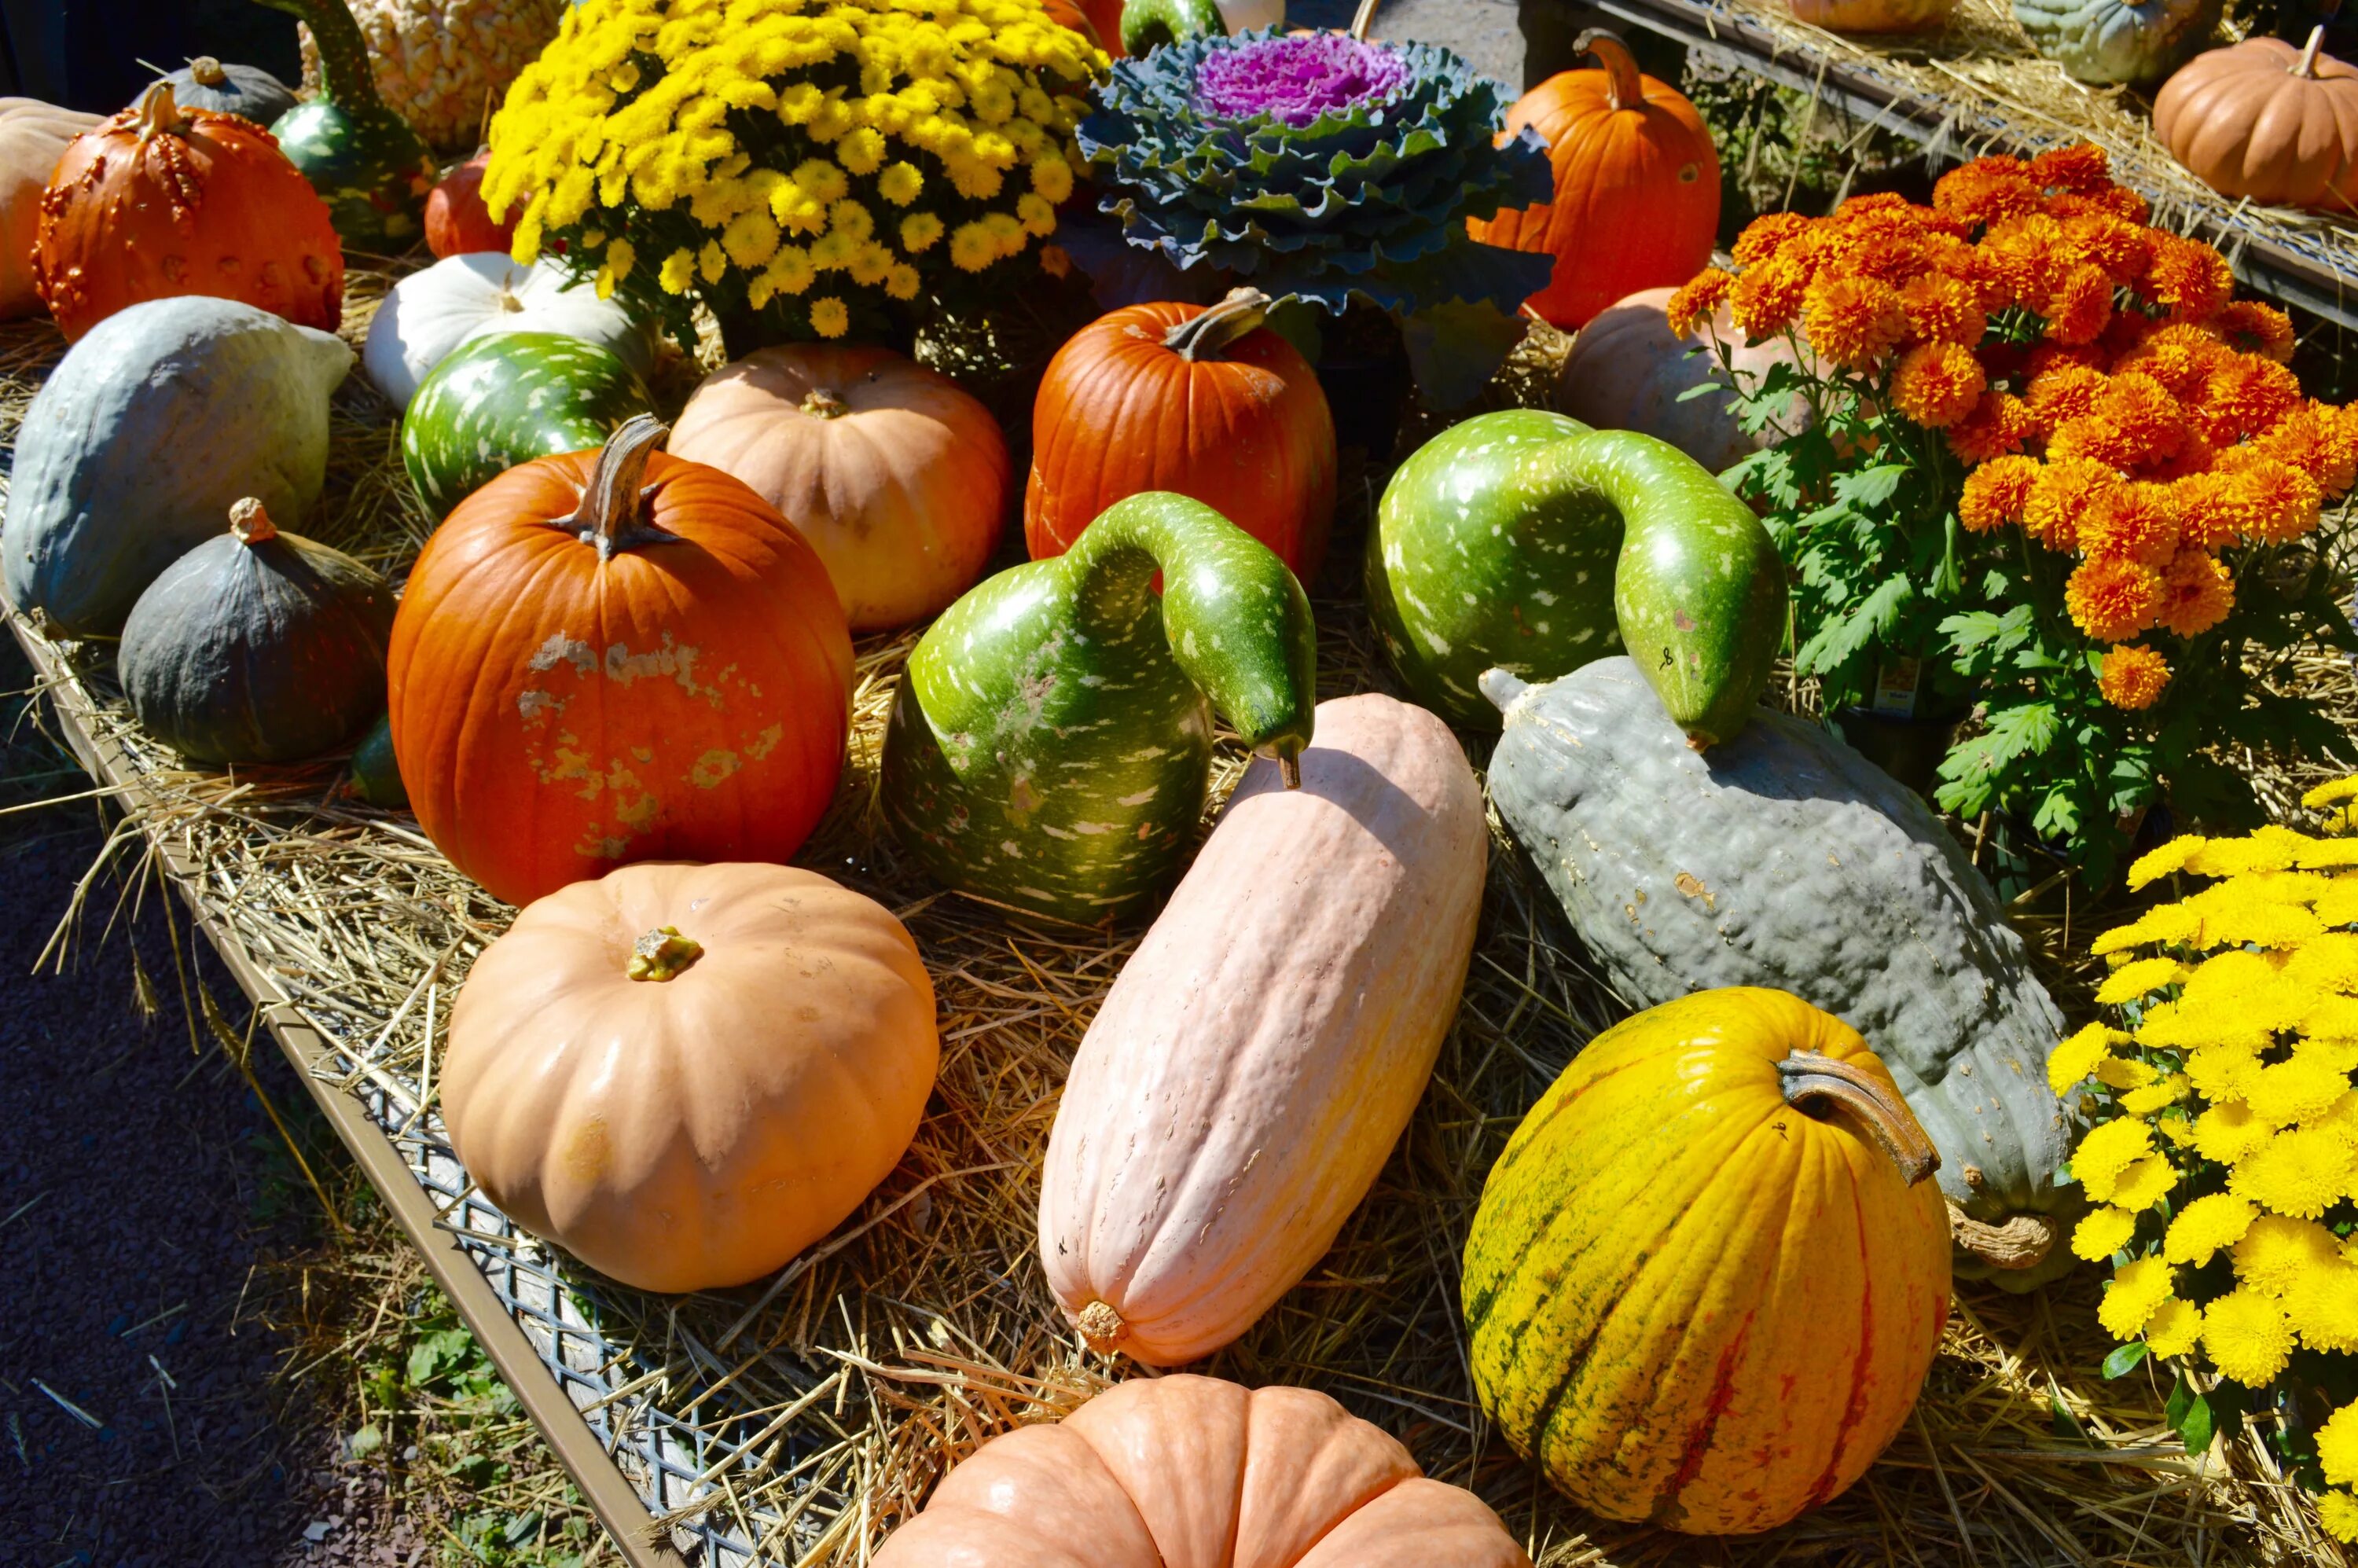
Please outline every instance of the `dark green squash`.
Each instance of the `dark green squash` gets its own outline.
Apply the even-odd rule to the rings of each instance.
[[[254,0],[294,16],[308,27],[320,52],[322,86],[319,97],[285,113],[270,127],[285,152],[329,206],[335,228],[348,249],[388,256],[406,251],[423,237],[423,207],[439,171],[436,159],[417,132],[382,102],[371,73],[365,39],[343,0]]]
[[[1365,557],[1368,609],[1396,669],[1419,699],[1467,728],[1495,729],[1499,719],[1476,684],[1494,665],[1534,681],[1552,678],[1595,659],[1628,651],[1697,748],[1729,739],[1748,719],[1786,633],[1786,583],[1772,540],[1754,514],[1707,470],[1667,442],[1634,431],[1596,431],[1562,415],[1512,409],[1468,419],[1428,441],[1391,478]]]
[[[161,78],[173,88],[175,104],[182,111],[205,111],[234,114],[267,128],[298,104],[295,92],[270,72],[256,67],[225,63],[211,56],[200,56],[188,65]]]
[[[403,420],[401,437],[405,467],[418,494],[438,519],[447,516],[465,497],[509,469],[539,457],[597,449],[632,416],[654,413],[653,395],[619,356],[604,347],[559,334],[526,331],[478,337],[451,351],[419,384]]]
[[[370,804],[388,809],[407,809],[410,801],[394,748],[388,714],[380,717],[355,748],[352,762],[352,793]]]
[[[230,530],[190,549],[148,586],[125,622],[117,655],[118,676],[134,713],[145,729],[194,762],[210,764],[277,763],[309,757],[347,743],[385,708],[385,658],[395,608],[391,589],[375,572],[336,550],[276,530],[261,503],[248,497],[232,508]]]
[[[1065,555],[1011,568],[972,589],[937,620],[913,653],[890,722],[882,763],[882,801],[902,840],[938,881],[993,902],[1084,924],[1129,913],[1169,885],[1195,831],[1208,784],[1214,706],[1250,748],[1278,758],[1289,776],[1312,734],[1315,699],[1314,625],[1303,590],[1277,556],[1206,505],[1169,492],[1144,492],[1108,508]]]

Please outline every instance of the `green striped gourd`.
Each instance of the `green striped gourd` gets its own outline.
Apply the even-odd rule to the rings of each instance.
[[[348,249],[389,256],[407,250],[423,236],[423,206],[438,175],[438,164],[421,136],[382,102],[371,72],[364,38],[343,0],[255,0],[296,16],[308,27],[320,54],[322,90],[317,98],[285,113],[270,127],[283,149],[330,208],[333,226]]]
[[[938,619],[913,653],[889,725],[881,779],[883,806],[904,844],[938,881],[992,902],[1079,923],[1126,914],[1169,885],[1197,825],[1208,785],[1214,706],[1252,750],[1277,757],[1290,776],[1314,730],[1314,627],[1303,590],[1276,555],[1202,503],[1167,492],[1143,492],[1108,508],[1065,555],[1011,568],[972,589]]]
[[[447,355],[419,384],[401,426],[404,463],[417,493],[438,521],[470,494],[506,470],[535,458],[598,448],[630,416],[653,411],[653,396],[620,357],[604,348],[556,333],[519,332],[472,339]]]

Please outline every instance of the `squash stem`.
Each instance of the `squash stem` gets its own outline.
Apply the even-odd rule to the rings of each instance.
[[[681,934],[676,926],[666,925],[645,933],[634,945],[625,971],[630,980],[667,982],[682,973],[702,957],[704,949],[696,940]]]
[[[1881,1149],[1911,1187],[1932,1175],[1941,1165],[1937,1151],[1899,1097],[1886,1084],[1852,1063],[1812,1053],[1797,1051],[1776,1064],[1785,1102],[1814,1119],[1829,1112],[1840,1116]]]
[[[850,411],[848,403],[833,389],[815,386],[799,404],[800,412],[822,419],[832,419],[843,416]]]
[[[616,551],[670,540],[675,536],[644,522],[642,509],[656,487],[641,483],[654,450],[669,433],[668,427],[653,415],[638,415],[626,422],[610,437],[598,457],[579,507],[569,516],[553,520],[553,525],[564,527],[598,549],[600,562],[609,561]]]
[[[2325,28],[2321,24],[2313,27],[2299,58],[2288,74],[2313,81],[2317,77],[2316,61],[2320,49]]]
[[[241,544],[250,547],[277,537],[278,531],[261,501],[253,497],[245,497],[233,503],[229,514],[231,533]]]
[[[210,88],[218,88],[228,80],[219,59],[209,55],[198,57],[189,62],[190,78],[197,84]]]
[[[1643,108],[1642,77],[1634,56],[1617,35],[1603,28],[1587,28],[1574,39],[1575,55],[1593,54],[1607,74],[1606,95],[1609,108],[1615,112]]]
[[[1111,1304],[1100,1299],[1091,1301],[1073,1320],[1092,1348],[1109,1355],[1118,1346],[1126,1327],[1123,1318]]]
[[[1271,302],[1265,291],[1247,287],[1232,290],[1223,300],[1166,331],[1163,344],[1189,363],[1215,354],[1264,325]]]
[[[137,140],[143,147],[158,136],[180,134],[186,127],[186,121],[177,103],[174,89],[168,81],[159,80],[149,86],[139,100],[135,112]]]

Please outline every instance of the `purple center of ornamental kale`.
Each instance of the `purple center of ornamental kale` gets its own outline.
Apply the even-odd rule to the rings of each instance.
[[[1408,77],[1407,64],[1389,49],[1362,43],[1340,33],[1317,34],[1251,40],[1207,54],[1198,68],[1195,88],[1196,107],[1208,115],[1238,121],[1267,116],[1294,127],[1308,126],[1326,113],[1391,95]]]

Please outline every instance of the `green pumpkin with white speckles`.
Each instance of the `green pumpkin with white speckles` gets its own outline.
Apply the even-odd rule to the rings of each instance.
[[[1365,568],[1369,611],[1396,670],[1417,697],[1463,727],[1496,730],[1500,719],[1476,686],[1484,671],[1498,666],[1532,682],[1555,678],[1598,658],[1630,653],[1693,745],[1709,746],[1737,732],[1763,691],[1787,628],[1785,574],[1766,528],[1715,477],[1670,444],[1637,432],[1594,430],[1569,417],[1536,410],[1509,410],[1466,420],[1428,441],[1395,473],[1381,500]]]
[[[401,426],[404,463],[416,492],[438,521],[482,484],[511,468],[541,457],[599,448],[628,417],[654,411],[653,397],[644,384],[619,357],[604,348],[558,334],[523,332],[475,338],[449,354],[421,382]]]
[[[913,653],[889,724],[882,769],[882,802],[902,841],[939,881],[994,903],[1084,924],[1133,913],[1174,881],[1199,820],[1209,782],[1215,707],[1250,748],[1278,757],[1288,771],[1311,739],[1315,702],[1315,626],[1303,591],[1280,557],[1209,507],[1174,493],[1148,492],[1121,501],[1097,518],[1066,554],[1006,570],[971,589],[938,619]]]
[[[320,95],[285,113],[269,127],[290,159],[329,207],[333,225],[347,249],[389,256],[408,250],[423,237],[423,205],[438,177],[438,164],[425,142],[402,117],[383,104],[369,67],[365,40],[343,0],[256,0],[260,4],[295,16],[308,27],[321,53]]]

